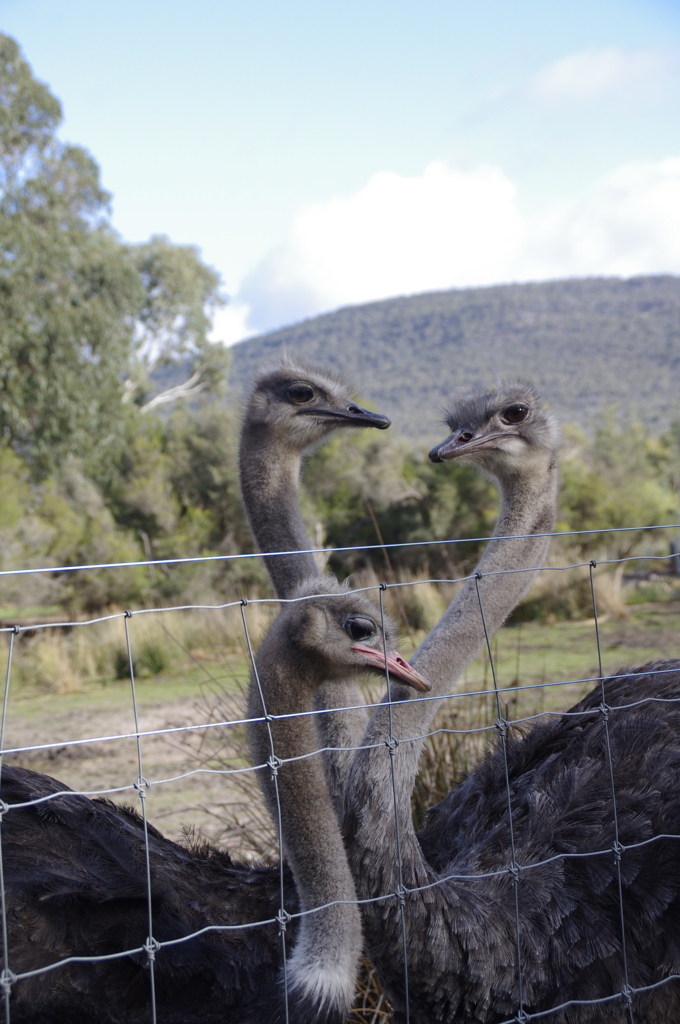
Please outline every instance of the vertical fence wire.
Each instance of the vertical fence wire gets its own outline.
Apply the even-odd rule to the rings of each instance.
[[[6,1024],[10,1024],[10,1001],[11,989],[14,978],[10,968],[9,955],[8,921],[7,912],[2,839],[2,826],[4,815],[8,809],[7,803],[0,799],[0,907],[2,914],[3,966],[0,984],[2,988],[5,1017]],[[12,661],[15,638],[19,631],[15,625],[9,634],[8,644],[7,663],[0,727],[0,782],[2,777],[4,743],[8,706]]]
[[[282,953],[282,972],[284,996],[284,1016],[285,1024],[289,1024],[289,1005],[286,936],[286,929],[290,919],[290,915],[285,906],[284,864],[283,847],[283,833],[280,794],[278,784],[278,772],[283,764],[275,753],[273,736],[271,728],[272,717],[268,712],[260,680],[247,623],[245,610],[248,602],[244,597],[241,602],[241,616],[251,667],[252,676],[257,688],[263,711],[263,717],[267,730],[270,749],[270,756],[268,764],[274,789],[276,806],[276,824],[279,849],[279,875],[280,907],[277,915]]]
[[[399,743],[393,734],[393,712],[387,656],[385,622],[383,598],[387,586],[383,581],[379,588],[379,594],[381,625],[387,687],[388,722],[389,734],[385,743],[390,759],[390,772],[395,828],[395,845],[397,858],[398,878],[398,887],[394,896],[398,902],[402,942],[404,987],[405,1024],[410,1024],[407,933],[405,912],[406,892],[403,882],[403,876],[399,822],[399,807],[396,788],[395,767],[395,758]]]
[[[608,768],[613,810],[614,841],[613,850],[617,879],[621,934],[621,944],[624,985],[622,996],[626,1004],[629,1024],[633,1024],[633,1018],[631,992],[629,981],[627,948],[626,942],[621,863],[623,848],[619,840],[618,817],[614,773],[609,725],[609,713],[611,709],[606,701],[605,685],[603,667],[597,605],[594,581],[594,570],[598,562],[592,559],[589,564],[589,579],[594,616],[595,634],[596,639],[601,700],[600,710],[604,728]]]
[[[521,1024],[528,1019],[524,1007],[524,1001],[521,950],[521,929],[519,903],[519,879],[521,868],[516,859],[515,841],[512,814],[512,804],[507,749],[507,735],[509,724],[503,715],[494,659],[485,617],[480,587],[481,573],[476,571],[475,576],[476,591],[494,689],[497,718],[496,725],[500,738],[502,747],[509,830],[511,861],[508,871],[513,889],[514,900],[518,995],[519,1003],[516,1020]]]
[[[136,737],[138,775],[135,785],[140,801],[143,826],[146,880],[148,934],[144,947],[146,952],[149,969],[151,1024],[157,1024],[155,980],[155,955],[160,947],[153,935],[153,912],[150,855],[148,827],[146,809],[146,795],[151,785],[143,774],[142,751],[134,668],[130,636],[129,623],[132,613],[127,609],[124,618],[124,622],[132,703],[133,707]]]

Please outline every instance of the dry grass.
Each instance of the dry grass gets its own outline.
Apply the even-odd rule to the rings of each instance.
[[[222,803],[213,805],[211,811],[215,819],[215,827],[212,831],[212,839],[227,847],[233,856],[246,860],[262,859],[270,862],[279,856],[279,844],[273,821],[264,803],[255,771],[234,774],[230,778],[232,795]],[[195,748],[196,763],[201,767],[230,771],[251,764],[246,725],[210,729],[200,735]],[[232,722],[243,717],[246,700],[245,684],[242,679],[234,679],[230,689],[206,688],[199,704],[202,720],[215,723]]]
[[[348,1017],[348,1024],[388,1024],[391,1020],[391,1006],[381,987],[376,970],[368,959],[363,959],[361,966],[356,1001],[355,1005]]]
[[[65,625],[22,631],[15,644],[13,658],[13,674],[22,684],[55,694],[76,693],[93,683],[104,683],[129,677],[128,653],[123,615],[119,613],[110,620],[89,624],[84,620],[76,626]],[[159,675],[167,671],[182,653],[194,654],[196,658],[209,657],[217,650],[242,649],[244,638],[240,607],[225,609],[134,612],[128,623],[135,676],[142,678]],[[255,646],[276,609],[275,605],[250,603],[247,611],[248,629]]]
[[[593,604],[590,580],[590,570],[588,565],[577,565],[573,568],[561,569],[560,566],[582,562],[582,558],[575,552],[564,550],[551,554],[546,566],[558,571],[540,571],[530,593],[512,616],[514,621],[531,619],[552,621],[559,620],[573,621],[591,618],[593,614]],[[629,615],[627,600],[629,588],[624,587],[624,576],[625,562],[615,566],[606,564],[596,566],[593,575],[598,614],[612,618],[626,619]]]

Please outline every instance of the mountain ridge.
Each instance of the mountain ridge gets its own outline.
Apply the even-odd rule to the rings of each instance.
[[[622,422],[641,422],[657,433],[680,417],[680,276],[649,275],[629,278],[581,278],[430,292],[344,307],[233,345],[230,381],[239,392],[261,363],[277,357],[285,349],[294,357],[337,368],[356,381],[361,396],[392,417],[395,430],[410,437],[437,437],[441,432],[442,412],[453,387],[475,384],[491,387],[499,376],[532,379],[564,422],[577,422],[587,430],[601,411],[613,406]]]

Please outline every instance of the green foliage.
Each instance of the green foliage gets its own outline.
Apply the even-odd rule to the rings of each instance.
[[[14,530],[18,527],[30,503],[31,497],[27,468],[24,462],[7,446],[3,444],[0,448],[0,487],[2,488],[0,504],[0,534]]]
[[[27,464],[7,446],[0,450],[0,534],[2,567],[57,566],[238,554],[254,550],[240,498],[237,470],[238,417],[215,398],[192,407],[181,406],[168,417],[135,415],[126,420],[124,441],[109,464],[107,480],[97,483],[84,460],[72,457],[41,483],[32,482]],[[400,437],[361,431],[340,437],[311,455],[303,469],[302,501],[308,530],[318,547],[372,546],[371,551],[333,553],[330,566],[342,575],[360,570],[388,580],[453,579],[470,571],[482,547],[476,542],[447,544],[442,541],[487,536],[494,525],[498,500],[494,487],[464,466],[435,466]],[[680,521],[680,493],[676,487],[676,428],[655,439],[638,426],[623,433],[609,417],[603,417],[591,441],[577,428],[566,428],[558,530],[588,530],[585,535],[554,544],[554,555],[561,562],[624,557],[640,548],[641,530],[596,535],[589,531]],[[127,604],[225,600],[268,587],[261,563],[257,559],[97,571],[56,576],[6,577],[0,584],[0,605],[7,607],[58,603],[75,610]],[[573,618],[593,613],[588,581],[581,571],[545,581],[516,613],[515,622],[542,616]],[[398,593],[397,617],[408,619],[411,628],[427,629],[441,608],[439,598],[413,587]],[[598,602],[613,615],[624,613],[622,562],[615,571],[598,567]],[[669,538],[661,533],[645,534],[645,553],[667,553]]]
[[[54,130],[61,120],[61,105],[45,85],[34,78],[15,41],[9,37],[0,34],[0,155],[2,159],[2,190],[17,176],[22,160],[32,152],[40,152],[49,142]]]
[[[664,449],[639,425],[634,425],[625,431],[619,430],[613,415],[603,415],[598,421],[593,439],[588,443],[584,435],[573,430],[566,432],[567,443],[561,470],[562,486],[559,529],[571,530],[614,529],[635,526],[641,527],[680,520],[680,494],[669,487],[670,480],[659,471]],[[605,541],[609,549],[617,557],[624,557],[632,551],[639,540],[638,532],[628,532],[613,535]],[[593,536],[587,536],[580,542],[582,548],[592,544]]]
[[[165,671],[170,667],[171,661],[167,643],[155,640],[147,640],[142,646],[138,663],[136,667],[141,675],[157,675]]]
[[[106,200],[98,191],[97,168],[85,152],[69,147],[56,155],[48,154],[34,176],[0,200],[0,428],[15,449],[26,453],[38,473],[47,473],[69,452],[91,451],[93,442],[115,430],[121,398],[121,379],[128,363],[130,351],[130,322],[142,294],[139,282],[123,250],[105,225],[90,226],[90,218]]]
[[[468,467],[455,465],[446,468],[436,467],[420,452],[414,452],[403,438],[363,432],[357,436],[339,437],[309,457],[304,476],[308,503],[307,518],[313,536],[320,533],[315,524],[321,520],[327,544],[336,547],[359,545],[414,544],[464,536],[483,537],[493,528],[497,505],[493,487]],[[448,575],[458,566],[477,555],[477,544],[468,544],[464,551],[443,546],[424,549],[407,547],[389,552],[390,565],[403,570],[419,569],[439,575]],[[356,569],[369,563],[380,564],[383,557],[380,551],[369,556],[359,553],[339,554],[332,560],[335,566]]]
[[[208,338],[214,314],[225,302],[220,290],[221,281],[217,272],[202,262],[197,247],[189,245],[175,246],[165,236],[154,236],[146,243],[129,247],[128,251],[140,277],[144,292],[144,300],[137,313],[136,333],[135,398],[138,403],[163,404],[158,396],[148,398],[154,389],[150,374],[156,371],[156,379],[163,379],[158,369],[182,366],[189,377],[195,377],[194,390],[207,390],[223,394],[229,362],[227,350],[223,346],[210,344]]]
[[[237,453],[239,424],[233,409],[216,402],[208,402],[195,409],[177,408],[166,425],[167,449],[171,464],[172,483],[183,511],[199,509],[211,517],[210,543],[235,551],[246,550],[251,541],[241,502],[238,476]]]
[[[27,466],[7,448],[0,450],[0,563],[3,569],[13,569],[138,561],[142,553],[134,537],[117,523],[95,484],[84,475],[82,464],[72,458],[53,476],[39,484],[31,483]],[[146,575],[143,569],[134,566],[126,570],[101,570],[85,573],[64,573],[53,576],[47,574],[4,577],[0,583],[0,605],[24,607],[36,604],[59,604],[71,608],[98,609],[111,603],[125,604],[143,599],[146,587]]]
[[[146,243],[131,247],[132,256],[141,278],[145,293],[144,301],[138,315],[139,326],[142,332],[141,347],[151,349],[154,356],[162,355],[166,359],[171,360],[203,347],[215,310],[224,303],[219,294],[220,278],[216,272],[202,263],[196,246],[175,246],[165,236],[154,236]]]
[[[84,149],[61,142],[56,135],[61,119],[61,106],[46,86],[36,80],[13,39],[0,35],[0,430],[13,449],[23,455],[35,479],[49,477],[69,454],[85,458],[100,482],[106,475],[95,468],[108,461],[124,434],[127,417],[121,404],[135,392],[142,401],[148,367],[189,357],[193,386],[188,394],[222,388],[228,361],[224,348],[207,343],[212,314],[221,302],[218,274],[203,264],[193,246],[174,246],[162,236],[136,247],[123,244],[109,225],[109,195],[102,189],[97,163]]]

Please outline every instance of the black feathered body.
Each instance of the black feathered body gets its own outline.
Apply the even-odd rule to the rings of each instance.
[[[606,713],[601,712],[602,691],[599,685],[568,713],[538,724],[525,735],[509,730],[506,744],[515,859],[519,870],[513,872],[504,755],[500,744],[461,785],[431,810],[414,850],[406,835],[402,855],[405,887],[440,884],[405,897],[411,1022],[493,1024],[515,1018],[521,1004],[526,1013],[544,1011],[572,1000],[600,999],[622,991],[625,983],[617,859],[620,866],[629,986],[653,986],[680,971],[680,660],[651,664],[605,682]],[[369,916],[366,921],[369,954],[376,960],[399,1022],[404,1019],[404,962],[386,952],[402,947],[393,898],[386,902],[382,923]],[[680,1019],[680,984],[672,979],[646,994],[632,996],[633,1021],[660,1024]],[[594,1006],[573,1005],[539,1019],[558,1024],[631,1022],[625,1000],[620,998]],[[611,752],[619,848],[617,853],[608,745]],[[385,891],[393,890],[393,858],[385,872]],[[517,955],[517,918],[519,922],[520,970]]]
[[[143,822],[137,814],[104,800],[93,800],[70,793],[65,786],[48,776],[6,765],[2,769],[2,799],[11,806],[63,791],[68,794],[27,807],[6,810],[1,829],[9,937],[9,965],[15,975],[73,956],[105,955],[144,945],[148,935],[147,883]],[[223,931],[213,931],[156,951],[154,968],[159,1022],[246,1022],[254,1000],[261,1006],[269,982],[271,1021],[275,1017],[282,946],[277,924]],[[238,863],[226,853],[205,845],[190,847],[174,843],[148,825],[154,939],[165,943],[213,925],[244,925],[276,918],[281,902],[279,869]],[[149,1020],[149,971],[146,951],[112,961],[70,964],[15,984],[12,995],[12,1021],[64,1022],[67,1007],[74,1020],[106,1022],[108,1011],[115,1021]],[[296,913],[299,899],[289,871],[283,867],[285,910]],[[293,946],[297,926],[294,920],[287,925],[288,949]]]

